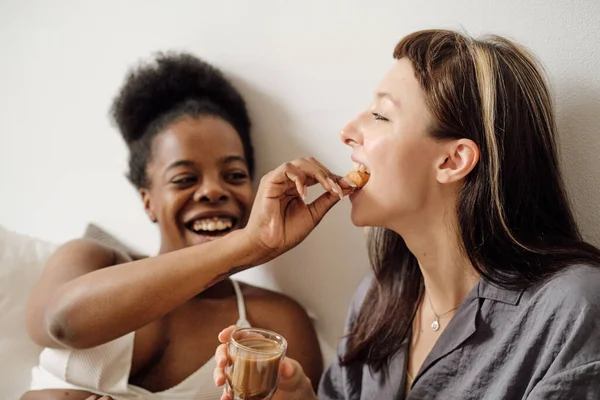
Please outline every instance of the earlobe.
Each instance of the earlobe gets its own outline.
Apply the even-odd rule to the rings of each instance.
[[[477,145],[470,139],[460,139],[449,143],[446,149],[445,156],[438,165],[438,174],[437,178],[439,183],[451,183],[459,181],[465,178],[475,167],[479,160],[479,150]]]
[[[141,197],[144,204],[144,207],[147,214],[151,221],[151,222],[155,223],[157,222],[157,218],[152,206],[151,198],[148,189],[142,188],[139,191]]]

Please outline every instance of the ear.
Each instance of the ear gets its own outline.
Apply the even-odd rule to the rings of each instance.
[[[152,204],[150,192],[149,190],[145,188],[140,188],[139,191],[141,197],[144,204],[145,211],[152,222],[155,223],[157,222],[157,218],[153,208],[153,204]]]
[[[445,149],[444,157],[440,159],[437,168],[437,178],[438,182],[445,184],[457,182],[465,178],[473,169],[478,164],[480,152],[477,145],[471,139],[460,139],[447,142]]]

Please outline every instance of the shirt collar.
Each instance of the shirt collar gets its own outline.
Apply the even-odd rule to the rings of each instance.
[[[517,305],[524,291],[525,290],[515,290],[505,289],[498,286],[488,281],[484,278],[481,278],[477,286],[477,297],[496,301],[512,305]]]

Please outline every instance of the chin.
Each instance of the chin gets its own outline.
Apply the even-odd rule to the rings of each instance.
[[[366,228],[375,227],[380,227],[389,229],[390,214],[381,211],[381,209],[374,209],[374,207],[363,207],[353,207],[351,211],[351,222],[357,227]]]
[[[362,214],[358,212],[353,208],[351,214],[351,220],[353,224],[357,227],[364,227],[373,226],[372,220],[369,216]]]

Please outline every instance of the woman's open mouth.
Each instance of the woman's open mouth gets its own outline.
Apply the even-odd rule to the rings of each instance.
[[[365,186],[368,181],[370,177],[370,170],[364,165],[355,161],[353,164],[353,169],[346,176],[346,178],[350,179],[357,187],[359,189]]]
[[[198,235],[207,236],[221,236],[230,232],[237,226],[237,219],[225,216],[216,216],[214,217],[205,217],[196,219],[189,222],[185,225],[187,229]]]

